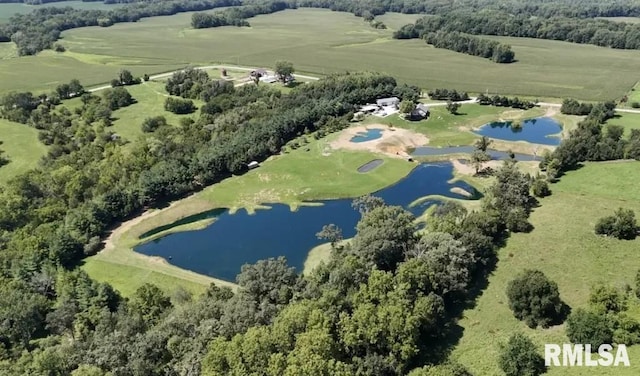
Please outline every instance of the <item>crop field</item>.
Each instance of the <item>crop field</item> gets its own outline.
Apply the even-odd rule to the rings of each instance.
[[[572,308],[586,307],[590,287],[601,282],[622,288],[627,284],[634,286],[635,274],[640,267],[640,259],[636,256],[640,246],[640,239],[629,241],[601,237],[594,234],[594,225],[601,216],[612,214],[619,206],[640,211],[640,162],[602,162],[587,164],[579,170],[570,172],[558,183],[551,186],[553,194],[541,200],[541,207],[535,209],[530,219],[535,228],[530,234],[512,234],[505,247],[499,250],[499,261],[486,289],[478,299],[475,307],[465,312],[464,317],[459,323],[463,331],[462,338],[452,355],[476,375],[503,375],[496,364],[500,343],[504,343],[512,333],[520,331],[532,337],[542,351],[544,343],[569,343],[564,333],[564,325],[543,329],[530,329],[523,323],[514,318],[509,308],[505,291],[507,283],[525,268],[538,268],[558,284],[561,297]],[[632,367],[604,368],[561,368],[549,369],[548,375],[637,375],[640,369],[640,345],[628,348]],[[630,314],[639,319],[638,302],[631,304]]]
[[[0,167],[0,183],[4,183],[9,179],[19,174],[36,167],[39,159],[46,153],[47,147],[38,140],[37,134],[37,130],[27,125],[10,122],[0,118],[0,150],[4,151],[3,155],[9,159],[9,163]]]
[[[0,92],[19,89],[44,90],[76,76],[87,85],[107,82],[120,68],[125,67],[138,74],[167,71],[191,64],[196,65],[218,62],[235,65],[272,67],[277,60],[291,60],[298,71],[321,75],[336,72],[368,70],[389,73],[402,81],[426,88],[447,87],[471,91],[546,97],[573,97],[588,100],[602,100],[622,97],[639,80],[640,51],[617,50],[562,42],[511,38],[497,38],[513,46],[518,62],[507,65],[497,64],[485,59],[431,47],[419,40],[392,40],[393,29],[415,20],[417,15],[388,14],[379,18],[391,28],[377,31],[361,19],[349,14],[316,9],[298,9],[250,18],[251,28],[226,27],[194,30],[190,26],[191,13],[145,19],[139,22],[118,24],[108,28],[91,27],[66,31],[61,42],[69,51],[58,55],[48,50],[38,56],[3,60],[0,66]],[[16,53],[7,44],[0,44],[0,54],[6,57]]]

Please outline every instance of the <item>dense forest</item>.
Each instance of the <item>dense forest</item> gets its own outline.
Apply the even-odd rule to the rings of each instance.
[[[394,38],[400,39],[417,38],[423,38],[430,33],[441,32],[458,32],[479,35],[489,35],[534,38],[556,40],[622,49],[640,49],[640,25],[629,23],[611,21],[602,19],[552,18],[534,18],[526,14],[515,15],[501,10],[485,10],[474,12],[466,10],[461,10],[441,15],[424,17],[412,24],[406,25],[394,33]]]
[[[216,14],[201,14],[192,20],[193,27],[212,27],[224,25],[248,25],[247,18],[257,14],[262,14],[290,8],[303,7],[321,8],[349,12],[370,21],[377,15],[392,12],[437,15],[419,20],[413,25],[407,25],[395,34],[395,38],[421,38],[428,33],[437,31],[508,36],[516,36],[560,40],[578,43],[586,43],[615,48],[640,49],[640,25],[595,19],[601,17],[640,16],[640,0],[629,1],[615,0],[605,4],[592,0],[578,2],[574,0],[532,0],[524,2],[513,0],[498,3],[494,0],[459,0],[454,2],[442,1],[431,2],[416,0],[366,0],[285,0],[273,1],[251,0],[168,0],[164,1],[136,1],[114,10],[88,10],[46,7],[37,9],[28,14],[13,16],[7,24],[0,26],[0,42],[15,42],[20,55],[31,55],[52,47],[62,31],[83,26],[101,26],[106,27],[118,22],[134,22],[142,18],[191,11],[200,11],[229,6],[243,6],[237,10],[233,9]],[[371,23],[382,27],[380,23]]]

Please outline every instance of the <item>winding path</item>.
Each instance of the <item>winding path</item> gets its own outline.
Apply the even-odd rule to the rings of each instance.
[[[223,69],[223,68],[250,72],[257,68],[251,68],[228,65],[208,65],[206,66],[194,67],[194,69],[206,70],[213,69]],[[168,72],[152,75],[149,77],[151,80],[165,78],[170,76],[177,72],[185,70],[185,68]],[[640,109],[636,109],[617,108],[614,110],[618,112],[640,114]],[[543,107],[547,107],[560,108],[562,104],[545,102],[538,102],[537,105]],[[319,80],[319,77],[306,75],[294,74],[293,77],[310,80]],[[88,89],[88,92],[94,92],[106,89],[111,87],[111,85],[104,85]],[[472,96],[469,100],[456,102],[462,104],[472,104],[477,102],[477,98]],[[436,102],[434,103],[429,103],[428,106],[446,106],[447,102]],[[234,85],[237,86],[241,86],[250,83],[251,81]]]
[[[209,65],[207,66],[194,67],[194,69],[204,70],[217,69],[221,69],[225,68],[228,69],[245,71],[249,72],[254,70],[257,68],[251,68],[235,66],[223,65]],[[152,80],[165,78],[170,76],[177,72],[184,71],[186,68],[181,69],[149,76],[149,79]],[[105,85],[96,87],[86,90],[89,92],[95,92],[107,89],[113,87],[110,85]],[[294,77],[299,78],[311,80],[319,80],[319,77],[304,75],[297,74],[293,74]],[[242,83],[235,86],[241,86],[247,83]]]

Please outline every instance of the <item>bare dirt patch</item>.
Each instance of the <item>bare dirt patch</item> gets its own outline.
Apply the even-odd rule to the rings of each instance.
[[[467,197],[472,197],[472,194],[462,188],[458,187],[454,187],[450,189],[450,192],[461,195]]]
[[[476,172],[474,166],[470,164],[463,164],[460,160],[454,159],[451,162],[454,168],[454,170],[461,174],[473,176]],[[483,168],[492,167],[490,168],[497,169],[503,162],[498,160],[493,160],[487,162],[483,164]]]
[[[382,153],[391,156],[405,158],[409,156],[407,150],[414,147],[426,145],[429,141],[427,137],[409,130],[400,128],[392,128],[386,125],[380,124],[372,124],[365,126],[359,126],[351,127],[342,131],[336,140],[329,144],[334,149],[342,149],[364,151],[369,151],[377,153]],[[369,141],[356,143],[349,141],[355,136],[369,130],[370,129],[382,129],[381,137],[377,139]]]
[[[556,107],[549,106],[548,108],[547,106],[546,112],[544,116],[547,117],[551,117],[556,115],[559,113],[559,109],[560,108]]]
[[[200,211],[208,204],[199,200],[193,198],[193,196],[182,201],[176,201],[172,203],[167,207],[160,209],[147,210],[143,214],[124,222],[112,230],[104,241],[104,248],[99,252],[108,252],[114,249],[119,238],[133,228],[145,221],[167,211],[174,208],[179,204],[185,207],[185,211],[180,211],[179,216],[184,217],[190,214],[198,212],[196,209]],[[140,234],[144,232],[147,226],[143,226],[140,230]]]

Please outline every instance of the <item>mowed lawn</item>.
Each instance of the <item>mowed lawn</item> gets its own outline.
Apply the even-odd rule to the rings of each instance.
[[[473,129],[494,121],[503,120],[514,120],[535,118],[544,115],[545,110],[540,108],[534,108],[526,111],[509,109],[491,106],[483,106],[476,104],[462,104],[457,115],[449,113],[444,106],[435,106],[430,108],[430,118],[420,121],[410,121],[402,119],[399,115],[393,115],[383,118],[368,116],[363,123],[370,124],[381,124],[409,129],[425,135],[429,138],[429,146],[443,147],[452,146],[469,145],[481,137],[473,133]]]
[[[272,67],[277,60],[291,60],[299,71],[321,75],[333,72],[369,70],[391,74],[401,81],[427,88],[446,87],[470,91],[545,97],[572,97],[588,100],[602,100],[622,97],[639,80],[640,51],[617,50],[555,41],[509,38],[497,38],[513,46],[518,62],[513,64],[497,64],[486,59],[434,48],[419,40],[393,40],[391,36],[394,28],[416,20],[416,15],[389,14],[379,18],[390,25],[388,30],[375,30],[361,19],[350,14],[318,9],[298,9],[250,18],[251,27],[227,27],[195,30],[190,27],[191,13],[145,19],[139,22],[118,24],[108,28],[91,27],[67,31],[60,42],[69,50],[64,54],[45,52],[35,57],[4,60],[0,71],[0,92],[18,89],[43,89],[75,77],[87,84],[106,82],[122,67],[128,67],[136,74],[166,71],[190,64],[198,65],[216,62],[236,65]],[[0,47],[0,51],[11,57],[11,49]]]
[[[199,114],[198,110],[194,114],[184,115],[177,115],[164,109],[164,103],[169,96],[164,88],[165,82],[148,81],[138,85],[125,87],[137,102],[129,106],[114,111],[113,116],[115,120],[110,130],[116,133],[128,141],[135,142],[139,136],[143,134],[141,127],[143,121],[147,118],[159,116],[165,117],[168,123],[174,126],[179,125],[180,118],[191,117],[196,119]],[[194,101],[197,107],[201,107],[202,101]],[[100,91],[96,94],[100,95]]]
[[[625,128],[625,134],[628,136],[630,133],[631,129],[640,129],[640,113],[630,113],[618,112],[615,117],[607,122],[609,124],[620,125]]]
[[[463,335],[452,356],[478,375],[503,375],[497,365],[500,343],[505,342],[512,333],[520,331],[532,337],[542,352],[545,343],[568,343],[563,325],[547,329],[530,329],[514,318],[508,306],[505,290],[508,282],[524,269],[531,268],[539,269],[558,284],[562,299],[574,309],[587,306],[588,295],[592,285],[602,282],[621,288],[627,284],[633,286],[636,272],[640,269],[640,239],[625,241],[595,236],[594,225],[600,217],[611,214],[619,207],[632,208],[640,215],[640,162],[603,162],[599,163],[587,163],[583,168],[569,173],[558,183],[550,186],[554,194],[541,200],[541,207],[535,209],[530,219],[535,228],[530,234],[513,234],[508,241],[506,247],[500,250],[497,268],[490,278],[488,287],[478,299],[475,307],[464,312],[464,317],[459,323],[463,329]],[[548,371],[548,375],[636,375],[640,373],[640,345],[629,347],[630,368],[555,368]],[[637,316],[637,308],[632,312]]]
[[[38,140],[37,134],[37,130],[27,125],[10,122],[4,119],[0,119],[0,150],[4,151],[3,156],[8,157],[9,163],[0,167],[0,183],[4,183],[11,178],[19,174],[23,173],[36,167],[40,158],[46,154],[47,147]]]

